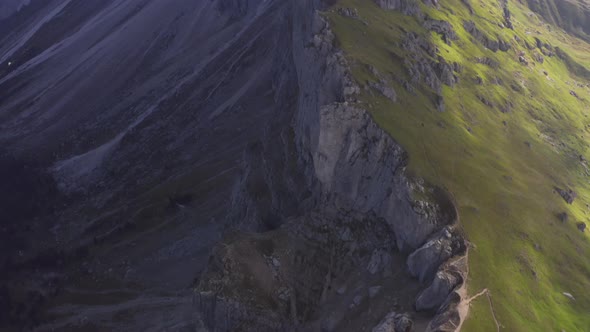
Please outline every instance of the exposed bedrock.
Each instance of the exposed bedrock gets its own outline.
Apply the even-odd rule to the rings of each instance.
[[[345,57],[334,45],[334,36],[325,20],[315,12],[320,3],[308,0],[291,2],[293,17],[291,48],[298,89],[297,105],[293,112],[289,128],[265,143],[254,146],[244,155],[242,177],[235,186],[228,223],[237,228],[213,252],[207,269],[196,286],[198,301],[205,325],[213,330],[224,331],[235,329],[284,330],[296,329],[329,331],[354,330],[354,326],[374,326],[379,331],[402,319],[403,326],[420,330],[435,330],[460,316],[453,301],[459,296],[455,291],[463,285],[466,275],[465,242],[454,226],[458,216],[452,200],[446,191],[429,185],[420,179],[407,176],[405,169],[408,156],[400,146],[372,120],[371,116],[356,99],[359,89],[349,73]],[[430,312],[429,320],[415,313],[417,309]],[[416,320],[413,325],[404,321],[410,317]]]

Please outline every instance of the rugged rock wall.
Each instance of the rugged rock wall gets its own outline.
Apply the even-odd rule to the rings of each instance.
[[[247,155],[246,171],[235,192],[233,210],[246,211],[231,217],[246,230],[265,230],[265,227],[247,227],[260,224],[259,217],[273,210],[277,219],[281,214],[280,207],[296,193],[303,197],[306,208],[298,211],[295,218],[275,221],[276,231],[253,235],[245,233],[226,239],[215,255],[197,288],[200,308],[205,313],[204,320],[209,328],[222,331],[243,326],[265,330],[320,326],[327,331],[336,329],[350,310],[361,308],[364,298],[351,290],[333,290],[338,285],[350,283],[337,275],[378,275],[372,282],[388,280],[386,269],[406,269],[394,263],[391,257],[398,251],[409,255],[407,265],[410,273],[428,287],[420,293],[415,305],[418,309],[438,312],[427,329],[436,331],[460,322],[455,299],[461,300],[454,291],[463,285],[466,275],[466,259],[456,259],[466,255],[465,242],[453,227],[458,217],[452,201],[443,190],[430,187],[418,179],[409,179],[404,173],[407,156],[401,147],[373,121],[370,115],[356,100],[359,88],[349,75],[345,58],[334,46],[334,37],[327,23],[316,11],[322,5],[315,1],[291,2],[293,17],[292,49],[299,90],[297,108],[293,116],[290,136],[282,136],[280,141],[290,152],[277,159],[269,149]],[[352,298],[351,307],[333,311],[327,304],[339,296]],[[278,180],[267,172],[272,169],[272,174],[297,174],[304,185],[296,188],[288,177]],[[316,267],[312,268],[291,259],[283,253],[294,251]],[[254,182],[262,191],[255,197],[249,197]],[[379,322],[357,312],[366,325]],[[256,284],[248,289],[238,287],[245,279]],[[284,171],[288,163],[295,163],[296,173]],[[355,281],[353,290],[368,286],[366,282]],[[268,258],[266,262],[254,259],[258,254]],[[272,250],[260,250],[261,243],[266,243]],[[273,159],[282,160],[280,164],[271,165]],[[420,193],[421,199],[412,199],[414,193]],[[264,298],[252,299],[248,292]],[[264,282],[269,274],[275,276]],[[252,175],[255,168],[260,174]]]

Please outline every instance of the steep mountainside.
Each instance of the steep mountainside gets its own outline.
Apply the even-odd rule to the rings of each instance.
[[[560,21],[546,21],[523,3],[487,1],[396,2],[343,0],[326,13],[333,23],[338,40],[353,68],[355,78],[363,88],[361,103],[370,110],[375,120],[409,151],[411,171],[449,190],[455,197],[462,225],[472,246],[470,252],[469,293],[485,295],[472,300],[470,315],[464,329],[470,331],[493,331],[500,328],[512,331],[586,331],[590,326],[588,288],[590,284],[589,240],[586,226],[589,210],[588,163],[588,53],[590,45],[558,27],[558,22],[574,22],[572,15],[555,13]],[[393,102],[383,92],[386,88],[395,91],[396,98]],[[351,11],[337,8],[353,8],[354,15],[341,15]]]
[[[590,54],[586,5],[582,2],[467,0],[36,0],[1,3],[0,9],[0,330],[334,331],[586,331],[590,325],[590,288],[589,235],[590,191],[588,162]]]
[[[547,0],[527,0],[529,9],[539,14],[550,24],[560,27],[573,34],[587,41],[590,41],[590,3],[585,0],[565,0],[561,1]]]

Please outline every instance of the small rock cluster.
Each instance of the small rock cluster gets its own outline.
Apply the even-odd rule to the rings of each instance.
[[[555,187],[555,190],[568,204],[572,204],[577,196],[577,193],[571,189],[570,188],[564,189],[557,187]]]
[[[342,7],[337,9],[337,12],[344,17],[357,18],[359,17],[358,12],[359,11],[355,8],[346,8]]]
[[[484,33],[478,29],[473,21],[464,21],[463,26],[467,32],[471,34],[473,38],[486,47],[496,53],[498,50],[506,52],[511,48],[511,45],[507,42],[500,38],[496,40],[490,38]]]
[[[424,21],[423,25],[427,30],[432,31],[440,35],[444,42],[451,46],[452,41],[457,40],[458,38],[452,26],[449,22],[442,20],[438,20],[432,19],[427,17]]]
[[[414,16],[420,14],[420,9],[416,0],[375,0],[376,4],[380,6],[381,8],[390,10],[394,10],[399,11],[406,15]]]
[[[403,85],[408,91],[412,92],[416,86],[422,83],[432,90],[436,92],[437,96],[434,102],[438,111],[444,111],[445,107],[442,97],[442,84],[452,87],[459,82],[459,78],[456,74],[462,71],[461,66],[457,63],[449,63],[443,57],[438,55],[438,48],[433,44],[424,38],[415,33],[407,33],[401,44],[401,48],[409,52],[410,56],[403,61],[408,73],[411,82],[404,82]]]

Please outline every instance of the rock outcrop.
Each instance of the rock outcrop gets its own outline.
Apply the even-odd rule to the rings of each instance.
[[[380,7],[385,9],[392,10],[396,10],[401,12],[406,15],[413,15],[411,16],[417,15],[421,12],[417,0],[374,0]]]
[[[466,255],[465,244],[453,225],[458,217],[452,200],[445,191],[405,175],[406,155],[403,149],[373,121],[370,115],[356,100],[360,90],[348,72],[348,65],[340,51],[333,46],[333,35],[326,21],[313,12],[316,8],[299,3],[294,7],[297,20],[294,26],[293,52],[300,86],[298,107],[292,120],[294,162],[301,171],[307,194],[306,209],[293,218],[277,222],[275,229],[255,228],[260,234],[238,233],[227,239],[215,252],[196,289],[209,300],[202,302],[201,312],[215,312],[212,303],[224,303],[221,310],[236,310],[237,314],[227,313],[228,317],[241,317],[242,308],[256,308],[251,315],[259,318],[240,321],[207,319],[207,327],[221,331],[230,330],[240,324],[251,329],[310,327],[315,324],[311,317],[320,317],[318,322],[325,331],[336,330],[347,311],[359,312],[365,325],[373,321],[362,309],[368,296],[379,298],[385,291],[369,292],[369,286],[347,279],[356,276],[365,275],[379,284],[392,277],[391,269],[404,269],[403,264],[395,263],[393,257],[399,253],[408,254],[407,265],[411,273],[420,281],[430,285],[419,297],[419,309],[437,312],[432,325],[446,324],[446,317],[456,317],[455,307],[447,304],[456,297],[455,288],[463,283],[466,269],[452,268],[445,262]],[[238,225],[257,225],[259,216],[270,208],[259,205],[247,188],[251,186],[247,175],[236,187],[233,210],[245,212],[232,216],[240,218],[229,222]],[[376,331],[389,331],[396,326],[404,331],[411,328],[409,317],[388,311],[374,322]],[[283,206],[284,197],[273,195],[281,181],[258,175],[257,186],[263,190],[259,197],[272,197],[273,206]],[[339,311],[331,311],[331,303],[343,303],[342,297],[351,301]],[[246,162],[246,169],[262,162],[260,155]],[[437,64],[428,63],[433,76],[440,80],[436,74]],[[443,70],[453,70],[455,66],[445,63]],[[358,294],[359,287],[366,287],[366,295]],[[355,286],[351,288],[337,285],[351,283]],[[407,302],[408,310],[414,306],[414,302]],[[274,159],[265,153],[264,160]]]
[[[401,47],[412,55],[404,60],[404,64],[408,72],[412,84],[416,85],[422,83],[440,95],[442,90],[442,83],[452,87],[460,80],[455,73],[461,70],[459,64],[453,64],[446,62],[444,58],[437,55],[438,51],[437,47],[429,41],[415,33],[407,33],[402,42]]]
[[[457,288],[463,285],[465,281],[467,267],[466,256],[461,256],[459,259],[448,261],[439,269],[429,287],[421,292],[416,301],[415,306],[418,311],[438,310],[443,304],[451,293],[457,290]]]
[[[577,193],[571,189],[569,188],[564,189],[557,187],[555,187],[556,192],[563,198],[566,203],[571,204],[573,203],[577,196]]]
[[[455,31],[450,23],[446,21],[442,20],[436,20],[428,17],[424,20],[423,25],[426,29],[434,32],[440,35],[444,42],[451,45],[453,40],[454,41],[458,39]]]
[[[409,317],[405,314],[400,314],[395,312],[391,312],[376,326],[372,330],[372,332],[411,332],[413,328],[413,323]]]
[[[441,265],[452,257],[458,254],[464,254],[466,249],[465,245],[461,236],[457,234],[453,234],[453,230],[449,227],[446,227],[436,234],[426,242],[423,246],[419,248],[410,255],[407,262],[410,273],[416,277],[422,282],[424,282],[432,278]]]
[[[488,37],[485,33],[478,29],[473,21],[465,20],[463,24],[464,29],[478,42],[482,44],[485,47],[489,49],[494,52],[497,52],[498,50],[506,52],[511,48],[510,44],[500,38],[499,39],[495,39]]]

